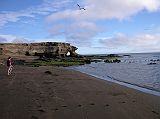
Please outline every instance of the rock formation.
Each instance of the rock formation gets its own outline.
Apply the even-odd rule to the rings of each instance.
[[[12,55],[16,56],[25,55],[29,55],[33,56],[36,55],[43,56],[48,55],[56,57],[58,56],[59,57],[64,57],[68,54],[66,53],[70,53],[71,54],[69,55],[74,57],[78,55],[75,51],[79,48],[76,48],[78,47],[72,46],[68,43],[49,42],[43,42],[41,43],[0,43],[0,55],[7,55],[14,56]]]

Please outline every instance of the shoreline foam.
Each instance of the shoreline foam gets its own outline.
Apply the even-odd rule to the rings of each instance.
[[[86,71],[82,71],[74,68],[68,68],[70,69],[81,72],[82,73],[92,76],[96,77],[96,78],[111,82],[122,85],[122,86],[126,86],[126,87],[134,89],[145,93],[152,94],[158,96],[160,96],[160,92],[154,89],[149,88],[145,87],[135,84],[123,81],[121,81],[112,77],[108,76],[108,78],[102,77],[104,76],[99,76],[85,72]]]

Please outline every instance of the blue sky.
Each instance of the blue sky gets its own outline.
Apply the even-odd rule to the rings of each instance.
[[[78,48],[77,52],[81,54],[94,54],[117,53],[123,53],[146,52],[159,52],[160,50],[160,0],[122,0],[124,1],[116,0],[101,0],[101,2],[98,0],[0,0],[0,43],[10,42],[14,42],[18,43],[25,42],[68,42],[72,45],[77,46]],[[77,3],[86,9],[87,10],[79,10]]]

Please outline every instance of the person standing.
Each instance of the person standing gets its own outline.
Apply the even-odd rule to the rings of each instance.
[[[12,71],[13,67],[12,62],[12,58],[10,57],[9,56],[7,61],[8,71],[8,75],[10,75]]]

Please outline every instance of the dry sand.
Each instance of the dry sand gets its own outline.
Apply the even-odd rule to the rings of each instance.
[[[160,119],[160,97],[147,94],[116,84],[95,78],[79,72],[58,67],[44,66],[38,67],[16,66],[14,68],[13,74],[7,77],[7,70],[5,66],[0,65],[0,119]],[[43,73],[47,71],[51,71],[48,73]]]

